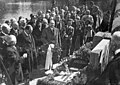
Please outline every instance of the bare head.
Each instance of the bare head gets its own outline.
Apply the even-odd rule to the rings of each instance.
[[[54,28],[55,24],[55,22],[56,21],[52,20],[50,22],[50,27],[53,28]]]

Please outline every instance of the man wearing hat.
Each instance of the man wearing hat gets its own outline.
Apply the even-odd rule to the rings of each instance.
[[[108,73],[109,71],[109,76],[110,84],[113,85],[119,85],[120,83],[120,66],[119,68],[120,64],[120,48],[116,50],[114,54],[114,58],[112,60],[108,65],[109,65],[109,70]]]

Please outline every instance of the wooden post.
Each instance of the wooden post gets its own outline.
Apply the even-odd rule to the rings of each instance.
[[[111,32],[113,22],[114,18],[115,12],[117,1],[118,0],[112,0],[111,3],[111,9],[112,9],[111,13],[111,17],[109,27],[109,32]]]

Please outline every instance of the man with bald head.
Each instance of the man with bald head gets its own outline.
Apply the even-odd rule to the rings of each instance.
[[[50,50],[47,51],[50,51],[50,54],[47,52],[47,55],[46,56],[45,70],[49,70],[51,66],[52,67],[52,55],[51,54],[53,54],[51,53],[51,49],[52,47],[54,48],[54,46],[61,46],[61,39],[60,39],[60,33],[59,33],[59,29],[55,28],[55,21],[53,20],[51,20],[48,28],[43,29],[42,36],[41,36],[41,39],[44,45],[48,45],[49,48],[52,43],[52,47],[50,48]],[[55,45],[53,46],[53,45]],[[50,56],[49,55],[50,55]]]

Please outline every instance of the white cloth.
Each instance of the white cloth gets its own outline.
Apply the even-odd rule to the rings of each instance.
[[[101,56],[102,58],[104,57],[100,55],[102,54],[101,53],[105,48],[105,46],[109,44],[110,40],[108,39],[103,39],[96,45],[95,49],[94,47],[90,54],[90,63],[93,67],[93,69],[97,69],[99,65],[99,63],[103,63],[102,62]]]
[[[52,61],[52,57],[53,53],[52,52],[52,48],[54,48],[54,44],[50,44],[48,48],[46,57],[45,68],[46,70],[51,69],[52,65],[53,65]]]
[[[101,68],[101,72],[103,72],[108,63],[109,59],[109,44],[107,44],[104,48],[101,54],[100,60]]]
[[[87,37],[93,37],[93,33],[91,29],[90,31],[87,32]]]

